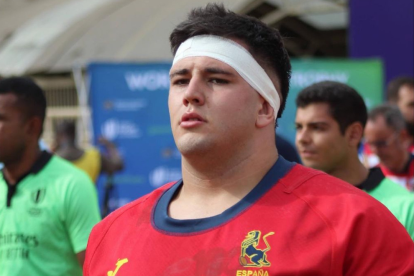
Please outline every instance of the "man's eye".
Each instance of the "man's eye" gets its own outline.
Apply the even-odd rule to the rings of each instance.
[[[313,126],[313,130],[319,131],[323,131],[325,129],[323,127],[319,126],[315,125],[317,126]]]
[[[187,79],[176,79],[178,80],[174,80],[173,83],[175,85],[181,85],[188,84],[189,80]]]
[[[212,79],[209,81],[215,84],[225,84],[229,83],[229,81],[222,79],[221,79],[216,78]]]
[[[302,126],[300,125],[295,125],[295,129],[298,130],[302,129]]]

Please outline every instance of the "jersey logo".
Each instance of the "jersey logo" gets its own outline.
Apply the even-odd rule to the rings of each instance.
[[[259,245],[261,235],[261,231],[255,230],[249,232],[243,241],[241,245],[241,255],[239,259],[240,264],[245,267],[268,267],[272,264],[267,260],[267,256],[266,252],[270,250],[271,248],[266,238],[269,236],[274,234],[274,232],[270,232],[263,236],[263,241],[266,245],[266,249],[261,249],[257,248]]]
[[[33,202],[37,204],[42,202],[44,199],[46,191],[46,189],[37,189],[36,191],[32,192],[32,194],[31,199],[32,197]]]
[[[107,272],[107,276],[115,276],[120,268],[126,263],[128,263],[128,259],[126,258],[122,259],[118,259],[117,264],[116,262],[116,267],[114,271],[109,271]]]

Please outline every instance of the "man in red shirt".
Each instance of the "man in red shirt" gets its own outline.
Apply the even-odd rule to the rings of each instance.
[[[274,127],[284,108],[289,87],[290,65],[289,58],[278,31],[253,18],[236,14],[219,5],[208,4],[205,8],[192,10],[187,19],[176,27],[170,37],[171,47],[175,56],[170,73],[170,89],[168,102],[172,129],[175,142],[182,155],[182,180],[168,184],[114,212],[94,228],[89,240],[84,276],[107,275],[111,276],[136,275],[232,275],[236,276],[303,275],[412,275],[414,271],[414,245],[405,229],[384,206],[362,191],[327,174],[286,161],[276,152]]]

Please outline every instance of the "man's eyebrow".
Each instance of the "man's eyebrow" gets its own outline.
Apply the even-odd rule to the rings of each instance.
[[[180,70],[176,70],[172,72],[171,72],[169,76],[170,78],[171,79],[176,76],[179,75],[183,75],[188,74],[189,70],[187,69],[178,69]]]
[[[314,121],[316,122],[303,123],[299,122],[295,122],[296,125],[308,125],[310,126],[321,125],[325,126],[326,124],[326,126],[330,124],[328,122],[320,121]]]
[[[329,125],[327,122],[323,121],[314,121],[316,122],[311,122],[307,124],[313,126],[318,125]]]
[[[229,76],[235,75],[232,72],[224,70],[219,68],[213,67],[206,67],[204,71],[208,73],[218,74],[231,75]]]

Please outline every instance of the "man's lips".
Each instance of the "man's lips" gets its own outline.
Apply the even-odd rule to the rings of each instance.
[[[196,113],[185,113],[182,117],[180,122],[180,126],[185,128],[189,128],[193,127],[198,126],[206,122],[201,116]]]
[[[300,150],[300,155],[303,157],[310,157],[315,155],[316,153],[315,151],[307,150]]]

